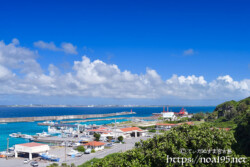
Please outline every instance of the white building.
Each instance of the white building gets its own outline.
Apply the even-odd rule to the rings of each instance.
[[[16,159],[18,157],[18,153],[29,153],[29,159],[32,160],[32,154],[34,153],[38,154],[40,153],[44,153],[49,151],[49,146],[45,144],[43,144],[32,142],[33,143],[17,144],[15,146],[15,151],[14,149]]]
[[[116,134],[117,132],[117,136],[123,136],[125,138],[135,137],[144,136],[146,135],[146,132],[141,129],[137,127],[127,127],[129,128],[125,128],[117,129]]]
[[[172,121],[177,119],[174,112],[162,112],[163,119],[168,119]]]
[[[89,142],[83,145],[87,147],[86,148],[94,149],[96,151],[103,150],[104,148],[105,143],[94,141],[90,141],[92,142]]]

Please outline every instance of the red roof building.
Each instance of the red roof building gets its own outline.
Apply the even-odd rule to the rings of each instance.
[[[105,143],[96,141],[93,141],[89,142],[83,145],[88,146],[96,146],[94,147],[105,145]]]
[[[90,141],[92,142],[89,142],[85,144],[84,145],[89,149],[94,149],[96,151],[103,150],[104,148],[105,143],[94,141]]]
[[[47,144],[44,144],[32,142],[31,143],[17,144],[15,146],[15,155],[16,159],[18,157],[18,153],[29,153],[29,159],[32,160],[32,154],[35,153],[37,154],[42,153],[48,152],[50,148],[49,147]]]
[[[28,147],[34,147],[41,146],[45,146],[46,144],[37,143],[33,142],[29,143],[19,144],[15,144],[18,145]]]
[[[120,130],[124,132],[137,131],[138,131],[142,132],[143,130],[137,127],[130,127],[128,128],[121,128]]]

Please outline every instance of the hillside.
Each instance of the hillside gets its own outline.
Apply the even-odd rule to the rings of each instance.
[[[219,105],[215,108],[214,112],[208,115],[206,121],[211,122],[213,122],[215,126],[220,127],[225,127],[236,128],[237,124],[239,124],[245,118],[247,113],[250,113],[250,97],[248,97],[244,99],[237,102],[238,101],[233,101],[235,100],[225,102]]]

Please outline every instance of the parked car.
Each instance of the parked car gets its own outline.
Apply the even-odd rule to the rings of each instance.
[[[77,147],[81,145],[80,143],[73,143],[72,145],[73,147]]]
[[[112,143],[108,143],[107,145],[106,143],[106,147],[112,147],[114,145]]]
[[[38,162],[37,161],[33,161],[29,164],[33,167],[38,167]]]
[[[90,149],[86,149],[84,153],[86,154],[90,154],[91,153],[91,149],[89,148]]]
[[[24,164],[27,164],[31,161],[29,159],[24,159]]]

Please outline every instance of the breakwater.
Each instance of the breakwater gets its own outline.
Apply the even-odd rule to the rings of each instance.
[[[119,117],[117,118],[112,118],[96,119],[80,120],[75,120],[65,121],[61,121],[61,123],[77,123],[86,122],[99,121],[114,120],[124,119],[133,120],[137,119],[144,120],[144,119],[147,120],[154,120],[157,118],[151,117]]]
[[[115,116],[126,115],[133,114],[137,114],[134,112],[115,112],[117,113],[100,114],[95,114],[77,115],[71,115],[53,116],[49,116],[31,117],[24,117],[6,118],[0,118],[0,123],[17,122],[26,122],[43,121],[59,120],[74,119],[78,119],[95,118],[108,117]]]

